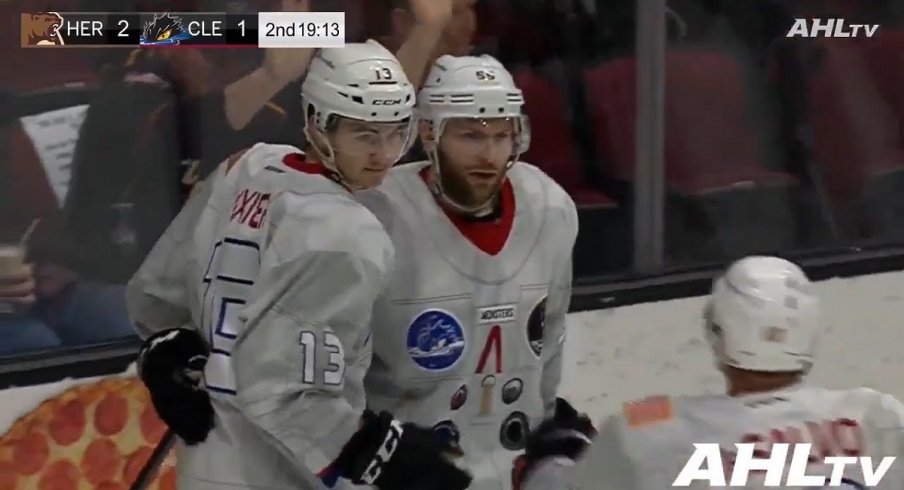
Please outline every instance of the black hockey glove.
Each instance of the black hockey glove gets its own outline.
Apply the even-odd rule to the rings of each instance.
[[[519,489],[526,476],[538,462],[550,457],[564,457],[575,461],[580,455],[591,443],[597,432],[591,420],[586,414],[580,413],[568,402],[561,398],[557,398],[554,416],[543,421],[528,436],[524,454],[516,459],[512,476],[514,489]]]
[[[214,412],[209,396],[203,386],[203,373],[208,354],[208,349],[205,341],[195,330],[176,328],[159,332],[148,338],[144,343],[139,354],[138,365],[139,375],[150,393],[152,403],[162,421],[189,446],[205,441],[214,423]]]
[[[421,427],[410,423],[402,423],[386,412],[376,414],[368,410],[363,415],[361,428],[347,443],[331,467],[332,471],[358,485],[372,485],[381,490],[464,490],[469,486],[472,479],[471,475],[454,464],[453,459],[457,451],[454,443],[443,439],[430,428]]]

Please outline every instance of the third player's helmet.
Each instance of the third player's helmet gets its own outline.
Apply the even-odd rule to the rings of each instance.
[[[736,261],[716,281],[705,313],[707,334],[719,363],[750,371],[773,372],[808,372],[813,363],[815,345],[821,332],[819,313],[819,302],[813,291],[812,283],[797,265],[778,257],[752,256]]]
[[[320,132],[326,133],[333,119],[338,116],[370,123],[387,123],[407,121],[414,127],[414,109],[416,93],[399,62],[391,52],[375,41],[371,40],[364,43],[350,43],[341,48],[321,49],[311,62],[302,86],[302,101],[306,120],[313,114],[316,127]],[[332,170],[337,171],[332,160],[333,148],[327,148],[326,165]],[[400,148],[398,158],[402,157],[410,147],[410,136],[404,148]],[[305,135],[311,140],[309,129],[306,124]]]

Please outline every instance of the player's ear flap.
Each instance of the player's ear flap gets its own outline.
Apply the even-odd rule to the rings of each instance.
[[[329,159],[332,155],[332,148],[326,135],[314,124],[315,116],[312,115],[304,129],[305,135],[308,139],[308,143],[322,156]]]
[[[418,129],[419,135],[425,150],[434,150],[436,145],[432,121],[426,120],[418,120]]]
[[[703,309],[703,322],[704,336],[718,357],[722,355],[719,349],[722,345],[722,336],[721,327],[714,323],[714,307],[711,300],[708,299]]]
[[[306,109],[308,112],[306,120],[306,127],[311,128],[309,127],[318,128],[317,122],[317,115],[315,110],[313,110],[313,106],[307,106]],[[309,111],[307,107],[312,107]]]

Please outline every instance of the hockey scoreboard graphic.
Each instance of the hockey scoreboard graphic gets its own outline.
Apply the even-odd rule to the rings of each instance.
[[[340,47],[345,44],[345,12],[271,12],[249,13],[199,12],[190,13],[164,12],[119,13],[101,12],[30,12],[21,14],[21,48],[103,47],[158,47],[189,46],[197,48],[257,47],[268,48],[315,48]]]

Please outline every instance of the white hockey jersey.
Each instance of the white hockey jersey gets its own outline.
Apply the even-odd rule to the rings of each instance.
[[[306,163],[300,151],[292,146],[257,144],[236,161],[223,164],[173,222],[127,286],[128,309],[144,338],[156,331],[177,326],[197,328],[212,347],[204,377],[216,411],[216,425],[204,444],[180,448],[178,455],[179,490],[242,488],[271,489],[323,488],[315,474],[332,460],[358,427],[365,406],[363,378],[371,359],[370,320],[374,301],[384,285],[393,261],[393,248],[380,223],[341,186],[321,173],[322,166]]]
[[[767,458],[771,443],[810,443],[812,459],[806,470],[807,475],[830,477],[833,467],[823,464],[825,456],[872,456],[874,466],[885,456],[901,457],[904,438],[904,406],[892,396],[867,389],[833,390],[799,386],[779,391],[738,397],[713,396],[669,398],[663,396],[627,403],[623,412],[612,416],[604,422],[594,444],[576,464],[561,460],[545,460],[529,477],[523,490],[665,490],[670,488],[694,451],[693,443],[718,443],[723,449],[723,465],[730,461],[736,449],[734,443],[750,442],[757,443],[755,457]],[[904,459],[893,463],[877,489],[900,490],[904,487]],[[859,465],[848,466],[841,487],[850,490],[864,489],[864,477]],[[751,472],[746,489],[763,489],[764,473]],[[707,483],[695,481],[690,488],[710,488]]]
[[[578,228],[577,215],[573,201],[562,188],[534,166],[519,162],[508,172],[508,182],[501,191],[502,211],[495,223],[458,223],[440,207],[421,176],[429,163],[419,162],[395,167],[379,189],[358,194],[359,199],[373,211],[387,229],[397,253],[396,267],[387,289],[378,301],[373,315],[374,361],[365,381],[369,408],[389,411],[399,418],[458,436],[466,457],[463,464],[475,477],[471,490],[510,490],[513,458],[521,452],[527,430],[553,408],[560,377],[566,315],[570,301],[572,270],[571,256]],[[478,247],[481,239],[497,233],[496,250]],[[466,236],[471,225],[483,236]]]

